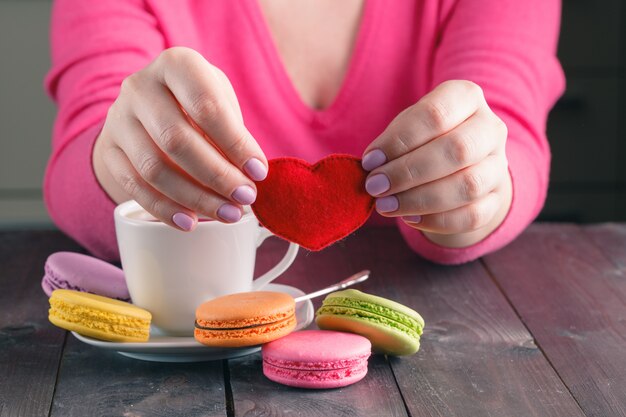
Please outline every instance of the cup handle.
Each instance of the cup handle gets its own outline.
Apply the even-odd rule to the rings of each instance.
[[[256,291],[262,288],[282,274],[294,261],[297,255],[299,249],[299,245],[290,242],[288,250],[280,261],[268,271],[253,281],[252,285],[252,289]],[[265,228],[260,227],[259,237],[257,241],[257,248],[261,245],[265,239],[275,235]]]

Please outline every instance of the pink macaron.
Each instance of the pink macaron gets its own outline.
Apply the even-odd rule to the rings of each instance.
[[[55,289],[68,289],[91,293],[124,301],[130,300],[125,278],[123,271],[118,267],[96,258],[81,254],[69,252],[58,252],[49,256],[44,267],[45,273],[41,284],[44,291],[49,297]]]
[[[367,373],[368,359],[371,353],[371,342],[366,338],[359,335],[334,331],[316,330],[294,332],[282,338],[263,345],[262,350],[264,375],[271,380],[285,385],[302,388],[323,389],[343,387],[354,383],[364,378]]]

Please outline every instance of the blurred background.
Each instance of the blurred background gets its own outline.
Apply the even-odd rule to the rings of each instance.
[[[598,2],[587,0],[563,0],[562,34],[559,49],[559,55],[567,76],[567,91],[551,114],[548,129],[553,155],[552,173],[548,200],[539,220],[586,222],[626,221],[626,132],[622,122],[626,111],[625,56],[624,52],[626,11],[623,0],[605,0]],[[49,66],[48,51],[48,24],[51,0],[0,0],[0,229],[53,227],[42,202],[41,183],[50,147],[50,135],[55,109],[43,91],[42,80]]]

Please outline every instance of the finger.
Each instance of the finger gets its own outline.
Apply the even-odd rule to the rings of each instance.
[[[366,181],[366,189],[372,196],[381,196],[394,194],[443,178],[484,159],[491,153],[495,153],[502,148],[505,137],[499,123],[493,123],[493,119],[483,112],[472,117],[450,132],[376,169],[370,173]]]
[[[133,140],[122,141],[119,145],[126,155],[135,170],[143,180],[162,194],[185,207],[212,218],[221,220],[230,223],[238,221],[242,215],[241,207],[232,203],[208,189],[201,186],[179,169],[171,165],[162,152],[154,144],[139,122],[130,120],[125,127],[125,134]],[[243,191],[243,196],[249,197],[254,195],[254,190],[248,187],[248,191]],[[238,197],[238,191],[244,190],[240,187],[234,194]]]
[[[194,212],[184,207],[161,194],[144,181],[141,177],[135,170],[123,151],[118,147],[114,146],[107,149],[103,153],[103,159],[109,171],[114,179],[131,198],[135,200],[148,212],[156,218],[165,223],[180,230],[186,231],[190,231],[194,229],[197,223],[197,217]]]
[[[453,234],[469,232],[485,226],[492,220],[497,213],[501,204],[501,200],[498,193],[492,192],[481,199],[468,205],[445,212],[420,216],[407,216],[402,218],[406,223],[412,227],[423,231],[441,234]]]
[[[223,71],[216,67],[213,67],[216,76],[218,77],[219,81],[225,85],[224,91],[229,104],[231,108],[234,112],[238,120],[243,124],[243,119],[240,106],[231,83]],[[203,131],[189,116],[185,111],[185,110],[181,108],[187,117],[189,117],[190,121],[198,130]]]
[[[140,132],[144,129],[165,155],[199,183],[225,197],[236,201],[241,204],[251,204],[256,198],[256,185],[230,162],[195,129],[191,126],[169,91],[162,84],[130,79],[128,87],[140,90],[141,94],[137,95],[138,99],[134,101],[132,110],[143,126],[135,126],[131,119],[126,124],[139,138],[146,135]],[[139,150],[147,146],[146,141],[142,141]],[[139,84],[134,87],[133,82]]]
[[[216,75],[223,84],[225,88],[223,89],[230,105],[234,112],[238,120],[243,124],[243,119],[241,109],[233,87],[230,81],[223,71],[216,67],[213,67]]]
[[[365,170],[370,171],[409,152],[450,131],[477,112],[481,107],[485,105],[483,93],[479,86],[471,82],[454,80],[442,83],[412,106],[400,113],[390,124],[365,150],[362,165]]]
[[[227,89],[232,89],[229,84],[222,83],[214,68],[199,53],[191,53],[179,54],[175,52],[168,55],[162,55],[164,59],[169,60],[170,65],[164,65],[161,80],[169,89],[188,114],[219,148],[233,164],[248,174],[253,180],[258,181],[264,179],[267,174],[267,160],[260,147],[241,121],[232,107],[229,103],[234,92],[230,91],[226,94]]]
[[[397,194],[376,199],[376,208],[379,213],[386,216],[424,215],[448,211],[464,206],[482,198],[497,188],[502,182],[502,178],[508,175],[506,158],[499,155],[492,155],[475,165],[468,167],[449,176]]]

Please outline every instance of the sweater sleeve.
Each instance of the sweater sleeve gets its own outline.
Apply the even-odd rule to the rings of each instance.
[[[44,178],[44,199],[50,215],[59,228],[95,255],[108,260],[119,259],[113,223],[113,211],[115,204],[100,186],[93,171],[91,160],[93,146],[103,124],[109,107],[117,97],[122,80],[150,63],[164,47],[164,41],[153,16],[146,10],[141,0],[103,0],[95,2],[76,0],[56,0],[53,5],[51,28],[51,50],[52,66],[44,82],[47,91],[57,105],[58,111],[52,135],[52,150]]]
[[[508,215],[500,226],[486,238],[470,247],[460,248],[446,248],[431,242],[420,232],[399,221],[400,230],[410,247],[425,258],[443,264],[457,264],[470,261],[500,248],[512,241],[531,223],[541,210],[545,201],[548,186],[550,159],[550,151],[545,132],[548,112],[564,89],[564,76],[556,56],[560,17],[560,0],[456,0],[442,17],[438,43],[433,56],[432,88],[444,81],[458,79],[470,80],[482,87],[489,106],[506,124],[509,131],[506,150],[513,187],[513,200]]]

